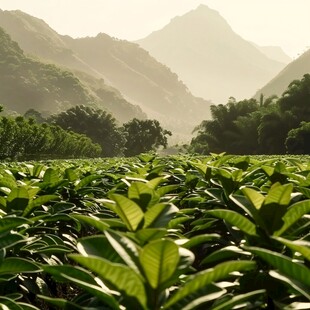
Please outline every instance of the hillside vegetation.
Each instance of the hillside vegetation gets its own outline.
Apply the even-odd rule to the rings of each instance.
[[[162,124],[175,132],[189,135],[196,123],[210,117],[210,102],[193,96],[188,88],[179,80],[178,76],[156,60],[136,44],[110,37],[105,34],[100,34],[96,37],[75,39],[57,34],[43,21],[19,11],[0,11],[0,24],[20,45],[28,53],[74,70],[85,72],[87,75],[79,74],[79,78],[87,84],[107,84],[118,89],[125,98],[131,102],[140,106],[149,117],[158,119]],[[99,98],[108,96],[103,87],[99,89],[92,89]],[[120,111],[122,103],[112,111]]]

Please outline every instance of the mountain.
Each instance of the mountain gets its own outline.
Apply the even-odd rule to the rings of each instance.
[[[310,49],[295,60],[290,63],[277,75],[263,87],[257,91],[254,97],[258,99],[262,93],[266,98],[272,95],[276,95],[280,96],[286,90],[288,86],[293,80],[302,78],[305,73],[310,73]]]
[[[269,58],[287,65],[289,63],[292,61],[292,58],[287,55],[282,49],[281,47],[277,46],[260,46],[252,42],[251,42],[254,46]]]
[[[97,79],[95,84],[103,83],[119,90],[125,99],[142,108],[147,114],[149,118],[156,118],[166,127],[171,130],[183,134],[188,134],[204,119],[210,118],[210,102],[192,95],[185,84],[180,81],[177,75],[166,66],[159,62],[137,44],[123,40],[119,40],[102,33],[94,37],[74,39],[68,36],[61,36],[47,25],[44,21],[19,11],[0,11],[0,24],[21,46],[26,52],[41,59],[61,65],[74,71],[84,83],[90,87],[94,84],[90,79]],[[96,96],[101,97],[102,91],[95,91]]]
[[[92,88],[82,83],[74,73],[51,64],[47,64],[31,58],[25,55],[23,51],[16,42],[12,40],[8,34],[0,27],[0,103],[8,109],[23,114],[29,109],[36,109],[46,116],[54,113],[58,113],[76,105],[89,105],[111,111],[115,108],[104,103],[106,101],[115,103],[127,111],[130,116],[145,116],[140,109],[126,102],[119,93],[108,87],[103,85],[93,85]],[[104,95],[107,97],[105,101]],[[94,78],[91,78],[92,83]]]
[[[139,45],[150,52],[150,54],[176,72],[194,94],[210,99],[216,103],[226,103],[230,96],[242,99],[253,95],[259,86],[267,82],[279,72],[285,65],[269,58],[247,41],[237,35],[219,13],[201,4],[197,9],[193,10],[182,16],[178,16],[162,29],[154,32],[145,38],[137,41]]]

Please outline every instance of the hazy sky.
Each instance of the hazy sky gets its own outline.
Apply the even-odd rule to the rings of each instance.
[[[291,57],[295,57],[310,47],[310,0],[0,0],[0,9],[5,10],[19,9],[34,16],[44,19],[47,23],[59,33],[70,35],[74,37],[93,36],[100,32],[122,39],[133,40],[143,38],[153,31],[161,28],[177,15],[182,15],[190,10],[195,9],[199,4],[203,3],[216,10],[224,17],[236,32],[246,39],[261,45],[277,45],[282,47]]]

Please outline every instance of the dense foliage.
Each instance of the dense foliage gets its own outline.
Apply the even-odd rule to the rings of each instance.
[[[7,160],[11,159],[20,160],[31,159],[54,158],[98,157],[101,153],[101,149],[99,145],[92,142],[91,139],[83,135],[63,130],[61,127],[44,123],[40,124],[35,122],[33,118],[27,119],[20,116],[15,118],[11,117],[0,117],[0,143],[1,147],[0,152],[0,160]]]
[[[172,135],[170,131],[163,129],[160,124],[157,120],[143,120],[133,119],[123,125],[125,136],[126,134],[125,155],[128,156],[132,156],[147,152],[153,150],[155,151],[157,149],[161,146],[165,148],[168,144],[167,137]]]
[[[212,120],[203,121],[196,129],[199,134],[191,141],[191,151],[206,154],[210,152],[222,152],[224,151],[235,154],[284,154],[288,152],[292,154],[309,154],[309,148],[306,146],[310,144],[310,136],[306,134],[306,125],[301,122],[310,122],[310,75],[306,74],[301,80],[294,80],[280,98],[274,96],[265,99],[261,96],[260,100],[251,99],[238,102],[232,97],[226,105],[211,106]],[[294,131],[290,133],[290,131],[301,127],[298,136]],[[298,143],[298,147],[292,146]],[[303,133],[301,139],[301,130]],[[294,142],[295,138],[299,140]]]
[[[235,307],[250,309],[310,309],[309,231],[310,193],[310,173],[309,158],[262,158],[215,155],[204,158],[190,157],[175,157],[161,158],[145,154],[133,159],[90,160],[84,161],[51,161],[48,165],[43,163],[1,164],[0,176],[0,307],[7,309],[169,309],[231,309]]]

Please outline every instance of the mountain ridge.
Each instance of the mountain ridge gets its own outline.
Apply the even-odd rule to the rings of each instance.
[[[205,5],[201,5],[194,10],[172,19],[170,23],[146,37],[135,42],[148,51],[157,59],[175,71],[194,94],[199,96],[206,97],[217,103],[226,103],[230,96],[245,98],[252,96],[258,87],[269,80],[282,69],[285,65],[272,60],[239,35],[235,33],[225,19],[216,11],[209,8]],[[220,83],[223,87],[219,88]]]

